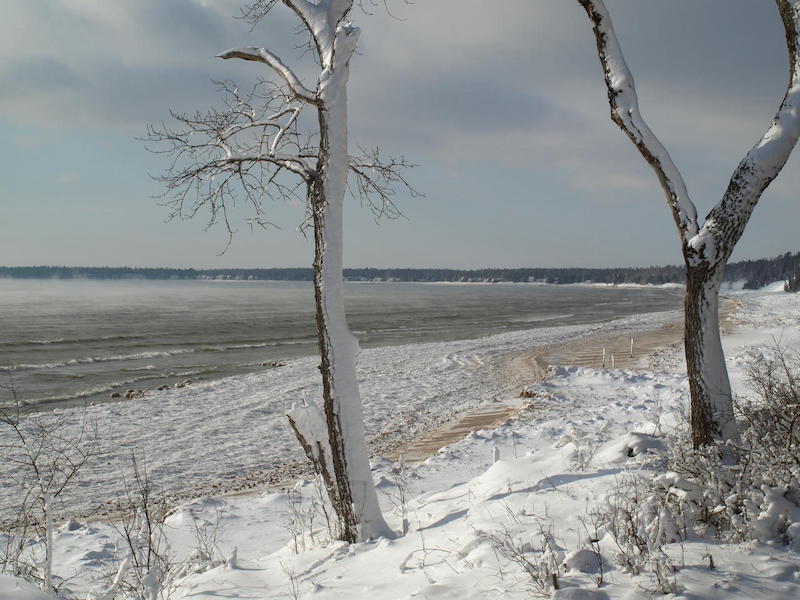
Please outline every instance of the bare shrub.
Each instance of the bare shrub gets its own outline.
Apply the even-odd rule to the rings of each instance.
[[[0,442],[0,458],[6,467],[6,475],[12,486],[18,488],[19,501],[10,520],[1,514],[3,534],[0,549],[0,570],[41,584],[42,589],[51,592],[55,590],[53,568],[54,533],[53,520],[58,501],[78,475],[81,469],[97,451],[97,438],[95,430],[87,420],[87,411],[58,413],[53,412],[24,414],[12,373],[8,368],[6,384],[0,384],[0,389],[8,394],[9,401],[0,400],[0,427],[8,434]],[[37,556],[37,550],[44,547],[44,557]]]
[[[132,481],[126,480],[126,495],[121,503],[124,508],[122,516],[117,519],[110,518],[110,523],[120,536],[122,558],[104,591],[94,596],[94,600],[168,600],[172,594],[177,573],[175,560],[164,531],[164,523],[168,513],[168,507],[165,500],[156,497],[144,463],[140,463],[134,455],[132,459]]]
[[[539,522],[538,530],[532,539],[525,540],[522,535],[516,534],[507,527],[485,534],[486,538],[490,541],[498,554],[506,560],[517,565],[529,578],[531,595],[549,597],[554,590],[560,589],[559,569],[563,558],[563,550],[556,544],[552,531],[552,527],[546,528]]]
[[[305,496],[301,490],[301,481],[295,489],[288,492],[287,497],[289,516],[288,528],[292,539],[291,546],[294,553],[298,554],[307,550],[327,544],[331,540],[339,538],[339,522],[330,503],[325,484],[321,476],[317,475],[312,482],[312,492],[311,496]]]
[[[789,352],[777,342],[768,352],[762,352],[747,368],[747,383],[756,396],[737,402],[737,415],[743,425],[746,446],[761,462],[767,461],[771,468],[770,476],[777,479],[770,484],[786,484],[800,475],[800,356]]]
[[[615,561],[622,570],[634,576],[645,574],[651,578],[652,584],[648,590],[658,594],[669,594],[677,591],[676,569],[665,550],[667,544],[684,540],[687,536],[694,513],[692,507],[683,502],[686,496],[674,493],[673,489],[665,487],[658,477],[653,483],[640,477],[630,476],[618,480],[603,502],[591,511],[589,517],[594,529],[591,542],[599,547],[600,532],[609,533],[616,546]]]
[[[183,576],[192,573],[201,573],[225,563],[217,540],[221,517],[218,507],[212,520],[202,519],[195,510],[190,510],[189,514],[191,519],[194,537],[194,543],[193,550],[178,570],[178,575]]]
[[[406,535],[410,530],[408,503],[408,491],[409,475],[406,467],[404,455],[401,454],[396,464],[392,467],[391,471],[393,478],[394,490],[387,490],[387,497],[394,507],[394,512],[400,516],[401,522],[401,530],[400,535]]]
[[[800,543],[800,357],[789,353],[780,343],[756,357],[746,368],[749,386],[753,394],[736,400],[737,416],[741,426],[742,444],[716,444],[693,449],[687,435],[673,436],[668,463],[669,472],[656,479],[668,497],[681,499],[682,509],[695,522],[687,524],[702,536],[709,528],[719,538],[733,542],[755,539]]]

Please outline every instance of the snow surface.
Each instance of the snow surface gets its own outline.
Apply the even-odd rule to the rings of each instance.
[[[66,517],[99,512],[124,494],[123,472],[129,475],[132,453],[145,462],[154,486],[164,494],[186,498],[280,480],[295,471],[298,464],[305,468],[305,458],[284,415],[303,396],[321,405],[322,392],[316,356],[289,361],[284,367],[213,381],[198,381],[184,388],[152,393],[138,399],[88,406],[88,421],[96,426],[103,454],[83,469],[77,486],[54,509]],[[381,453],[412,440],[466,410],[491,403],[496,399],[518,394],[523,382],[509,383],[504,367],[511,354],[596,333],[636,331],[660,326],[680,318],[675,311],[636,316],[599,325],[570,326],[512,332],[472,340],[387,347],[362,350],[358,366],[359,383],[364,400],[365,422],[373,452]],[[4,484],[7,473],[0,473],[0,516],[15,505],[15,489]],[[77,428],[81,422],[81,411],[74,408],[57,411]],[[0,429],[0,445],[5,442],[6,429]]]
[[[632,576],[615,567],[613,541],[600,539],[605,584],[597,590],[598,564],[591,551],[585,517],[626,475],[641,470],[664,443],[660,431],[683,424],[679,413],[689,395],[678,348],[661,355],[661,371],[554,367],[546,380],[528,388],[535,396],[517,418],[493,430],[476,431],[420,464],[401,466],[380,460],[374,463],[374,475],[389,525],[400,532],[406,519],[408,532],[400,537],[350,545],[337,542],[322,543],[321,519],[314,519],[314,538],[297,530],[298,515],[310,510],[316,491],[312,482],[299,482],[294,490],[231,496],[201,496],[176,508],[167,521],[167,531],[178,559],[184,559],[193,549],[193,522],[216,524],[219,559],[237,550],[236,568],[222,565],[184,577],[172,596],[177,599],[209,600],[222,598],[426,599],[530,598],[531,577],[497,550],[497,540],[508,539],[525,551],[539,546],[542,531],[549,535],[552,560],[559,565],[561,587],[553,598],[640,599],[652,597],[655,583],[649,575]],[[796,550],[767,540],[736,545],[724,544],[710,537],[702,541],[668,544],[665,550],[678,570],[674,575],[678,592],[668,597],[692,599],[780,599],[800,596],[800,557]],[[390,369],[410,360],[419,370],[395,385],[379,403],[387,411],[405,385],[413,387],[400,405],[413,411],[412,395],[418,391],[453,410],[462,405],[453,396],[465,395],[499,364],[493,360],[529,343],[522,332],[463,342],[383,349],[365,353],[367,368],[360,374],[372,393],[401,376]],[[734,389],[742,394],[742,366],[778,338],[791,349],[800,347],[800,301],[794,294],[741,293],[737,328],[723,339]],[[93,578],[115,555],[116,533],[102,521],[63,524],[56,532],[55,573],[71,578],[66,587],[81,593],[96,585]],[[252,393],[269,373],[210,384],[214,394]],[[213,437],[205,437],[198,464],[212,456],[219,445]],[[0,580],[0,598],[20,598],[8,578]],[[141,401],[136,404],[144,420],[162,403]],[[176,410],[167,419],[195,421],[190,410]],[[556,340],[577,332],[548,331]],[[233,412],[211,422],[224,423]],[[191,425],[173,435],[184,435]]]
[[[0,574],[0,600],[51,600],[51,596],[44,593],[36,587],[28,582],[17,579],[7,575]]]

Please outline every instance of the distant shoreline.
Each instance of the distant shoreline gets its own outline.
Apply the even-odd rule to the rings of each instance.
[[[473,269],[419,268],[344,268],[344,277],[346,281],[367,282],[464,283],[541,283],[558,284],[633,285],[658,286],[668,284],[683,284],[685,279],[684,266],[665,266],[596,268],[567,267],[563,268],[491,268]],[[79,267],[44,266],[0,266],[0,278],[39,280],[59,279],[64,280],[190,280],[254,281],[313,281],[313,270],[307,267],[287,268],[228,268],[212,269],[139,267]],[[777,280],[788,280],[800,274],[800,252],[793,254],[789,253],[773,258],[735,262],[726,265],[724,281],[730,284],[735,282],[743,289],[759,289]]]

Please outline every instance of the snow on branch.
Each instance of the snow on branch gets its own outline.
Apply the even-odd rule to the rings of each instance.
[[[612,119],[627,135],[656,173],[666,196],[674,219],[684,242],[698,232],[697,211],[689,196],[684,180],[665,148],[646,123],[639,111],[637,94],[633,77],[625,61],[608,12],[602,0],[578,0],[592,21],[599,57],[604,70]]]
[[[295,97],[311,104],[317,104],[316,94],[304,86],[292,70],[281,61],[281,59],[271,52],[264,48],[252,48],[246,48],[230,49],[217,55],[218,58],[226,59],[237,58],[245,60],[261,62],[267,65],[286,82]]]
[[[360,155],[350,157],[349,164],[350,173],[354,176],[355,182],[350,188],[351,193],[359,198],[362,204],[368,206],[377,220],[383,217],[392,218],[400,217],[401,213],[394,203],[393,198],[398,189],[404,189],[412,198],[424,196],[409,183],[404,174],[405,170],[417,166],[407,161],[403,156],[398,158],[390,157],[386,160],[382,159],[378,148],[370,149],[365,149],[359,146]]]
[[[389,9],[389,0],[317,0],[313,2],[306,0],[255,0],[242,8],[242,19],[254,25],[261,21],[276,4],[283,4],[299,18],[310,37],[309,46],[312,46],[323,64],[329,64],[333,57],[333,51],[337,33],[341,30],[339,26],[345,24],[354,5],[367,14],[372,14],[369,10],[382,5],[389,16],[394,16]],[[409,4],[411,0],[397,0],[405,4]]]
[[[347,17],[353,6],[353,0],[327,0],[328,8],[327,10],[328,14],[328,19],[330,24],[335,25]],[[319,5],[323,5],[323,1],[321,1]]]
[[[323,63],[329,63],[333,55],[333,50],[337,26],[346,16],[352,8],[353,0],[319,0],[312,2],[305,0],[257,0],[246,6],[242,9],[243,18],[254,25],[264,18],[276,4],[281,3],[294,13],[310,36],[318,56]]]
[[[708,247],[732,249],[741,236],[748,219],[763,192],[782,169],[800,138],[800,0],[776,0],[785,30],[789,60],[789,79],[786,93],[780,106],[770,125],[763,136],[739,163],[720,202],[710,211],[700,232],[689,244],[698,254],[708,254]],[[727,260],[729,251],[716,254],[716,262]]]
[[[305,200],[306,185],[314,176],[317,148],[311,135],[302,135],[297,123],[303,104],[297,105],[293,96],[274,83],[260,82],[247,94],[242,94],[232,82],[220,82],[219,87],[224,92],[223,107],[189,115],[171,113],[178,126],[150,126],[145,140],[151,152],[172,156],[172,162],[162,175],[154,178],[165,185],[164,204],[170,208],[169,218],[191,218],[204,208],[209,210],[208,228],[221,219],[231,236],[234,231],[228,219],[228,210],[241,195],[255,210],[255,216],[248,221],[259,226],[268,226],[263,205],[264,198]]]
[[[316,474],[321,476],[327,490],[336,496],[336,478],[333,467],[333,460],[325,415],[316,404],[307,402],[304,397],[302,404],[293,403],[287,415],[290,424]],[[331,502],[336,502],[334,497]]]

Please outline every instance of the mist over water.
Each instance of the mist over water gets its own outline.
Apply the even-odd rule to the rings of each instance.
[[[0,280],[0,367],[10,367],[19,399],[28,404],[58,406],[70,401],[108,399],[111,393],[135,389],[149,390],[186,380],[213,379],[272,368],[275,363],[316,353],[313,289],[307,282]],[[350,283],[345,288],[349,323],[364,348],[472,338],[506,331],[605,321],[634,314],[679,309],[682,295],[671,290],[501,284],[492,285],[472,284]],[[11,394],[1,389],[0,402],[8,401]]]

